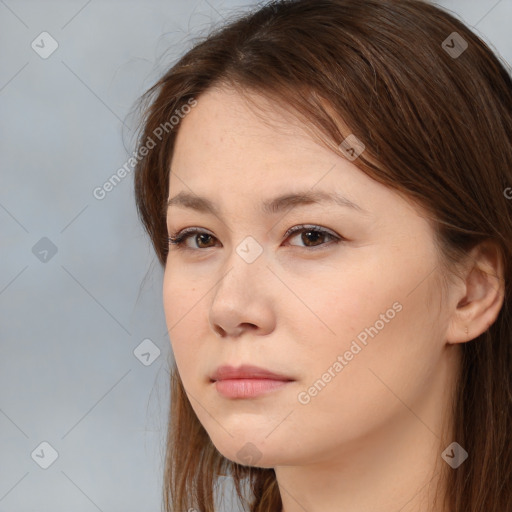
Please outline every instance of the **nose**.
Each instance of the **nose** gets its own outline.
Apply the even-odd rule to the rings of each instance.
[[[209,323],[214,332],[221,338],[232,337],[237,338],[247,331],[259,335],[268,334],[274,328],[275,320],[275,295],[274,291],[277,284],[272,273],[268,268],[264,254],[260,254],[259,258],[249,263],[234,250],[224,269],[228,268],[215,286],[209,313]]]

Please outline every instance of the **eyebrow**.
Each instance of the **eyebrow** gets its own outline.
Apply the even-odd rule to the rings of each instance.
[[[284,194],[272,199],[262,202],[261,207],[261,212],[266,215],[270,215],[288,211],[298,206],[314,204],[329,203],[344,207],[350,208],[361,213],[368,214],[369,212],[350,200],[339,194],[334,192],[318,191],[305,191],[301,192],[291,193]],[[220,216],[219,209],[210,199],[182,191],[175,196],[168,199],[167,208],[174,207],[188,208],[203,213],[210,213],[216,216]]]

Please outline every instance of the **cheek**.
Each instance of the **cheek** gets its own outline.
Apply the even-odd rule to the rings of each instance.
[[[319,439],[327,455],[332,448],[332,443],[347,443],[361,438],[407,412],[405,404],[413,404],[423,392],[430,373],[436,362],[428,352],[426,341],[428,333],[423,333],[424,340],[413,338],[413,324],[418,312],[409,304],[402,304],[403,309],[398,312],[393,309],[394,317],[382,326],[379,322],[375,328],[379,312],[386,313],[386,307],[379,308],[379,303],[387,307],[390,300],[386,297],[373,300],[372,311],[365,310],[365,318],[358,318],[354,323],[362,322],[345,332],[346,311],[340,308],[338,312],[339,319],[335,327],[337,338],[325,337],[315,340],[314,347],[310,345],[301,355],[301,363],[306,370],[295,397],[295,425],[307,424],[309,433],[303,432],[303,442],[318,449]],[[364,334],[365,344],[357,337]]]
[[[199,331],[200,326],[197,320],[198,311],[205,309],[201,302],[198,287],[179,276],[179,273],[166,270],[164,274],[163,287],[163,305],[166,322],[167,330],[176,364],[185,385],[194,366],[194,359],[197,363],[197,356],[201,341],[204,336]]]
[[[295,318],[301,318],[300,330],[297,334],[302,348],[297,352],[298,362],[304,369],[304,391],[317,382],[321,391],[316,395],[309,394],[314,405],[327,411],[334,403],[341,407],[347,405],[364,416],[386,411],[398,401],[386,386],[412,396],[435,364],[439,355],[438,346],[433,339],[437,336],[433,326],[435,322],[434,313],[429,313],[425,306],[431,299],[425,282],[417,287],[416,271],[407,276],[400,272],[400,265],[388,267],[386,273],[380,265],[368,265],[365,272],[333,272],[331,281],[317,280],[318,286],[314,288],[298,287],[305,303],[313,305],[314,316],[304,308],[294,313]]]
[[[194,313],[196,307],[200,306],[200,298],[208,292],[208,287],[195,282],[175,265],[167,264],[164,272],[163,281],[163,305],[168,327],[173,327],[172,332],[180,325],[185,322],[189,322]]]
[[[341,344],[378,319],[379,310],[385,311],[393,304],[392,293],[378,282],[379,276],[378,265],[370,261],[363,267],[352,262],[346,261],[317,270],[312,278],[311,272],[305,272],[300,279],[296,277],[287,279],[295,294],[282,303],[287,307],[286,315],[282,312],[281,317],[294,319],[295,324],[308,331],[309,336],[324,338],[325,342],[321,344],[315,344],[315,350],[332,347],[339,349]],[[290,328],[293,323],[285,322]]]
[[[308,288],[306,281],[300,290],[306,303],[314,305],[314,311],[321,322],[316,322],[321,328],[322,324],[335,342],[337,351],[344,344],[349,344],[354,339],[359,339],[364,345],[365,341],[389,338],[392,345],[403,339],[413,340],[412,333],[420,329],[421,324],[428,324],[431,330],[434,311],[428,305],[436,301],[436,291],[432,291],[429,274],[435,265],[434,258],[425,252],[423,261],[404,250],[398,252],[389,249],[377,250],[370,248],[366,253],[345,261],[336,268],[330,268],[315,278],[317,286]]]

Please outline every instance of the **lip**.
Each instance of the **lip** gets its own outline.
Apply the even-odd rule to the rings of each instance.
[[[210,381],[219,381],[237,379],[256,379],[260,380],[287,381],[293,381],[294,379],[288,376],[281,374],[279,374],[263,368],[250,365],[243,365],[236,367],[224,365],[217,368],[214,373],[210,377]]]
[[[211,375],[210,380],[215,386],[218,393],[227,398],[243,398],[241,399],[253,398],[276,391],[294,381],[295,379],[266,369],[250,365],[242,365],[238,367],[228,366],[221,366]]]
[[[253,398],[276,391],[290,384],[293,381],[288,381],[268,379],[223,379],[225,380],[214,381],[213,384],[215,385],[217,392],[227,398],[236,399],[244,399]]]

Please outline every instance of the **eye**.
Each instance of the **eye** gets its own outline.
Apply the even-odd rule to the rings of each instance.
[[[178,249],[191,250],[195,250],[213,247],[211,244],[216,238],[208,232],[195,228],[186,228],[181,231],[174,234],[168,237],[169,244],[174,246]],[[305,245],[299,245],[299,247],[316,249],[316,247],[320,247],[333,244],[316,243],[327,237],[331,239],[334,244],[338,243],[344,239],[330,231],[315,225],[300,225],[289,229],[285,234],[285,239],[291,235],[301,235],[301,240]],[[186,242],[195,234],[194,242],[199,245],[194,248],[187,246]]]
[[[215,237],[207,232],[199,230],[198,228],[186,228],[179,232],[168,237],[169,245],[174,245],[178,249],[188,249],[195,250],[190,247],[186,246],[185,243],[192,235],[195,235],[195,241],[201,240],[200,243],[204,243],[208,244],[209,241]]]
[[[298,247],[312,248],[321,247],[328,244],[323,243],[317,244],[318,240],[324,239],[327,237],[331,239],[334,244],[340,242],[343,238],[330,231],[315,225],[300,225],[289,229],[284,236],[287,237],[291,235],[298,236],[296,235],[301,235],[300,240],[306,244]]]

